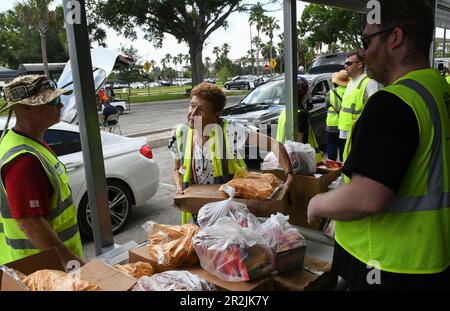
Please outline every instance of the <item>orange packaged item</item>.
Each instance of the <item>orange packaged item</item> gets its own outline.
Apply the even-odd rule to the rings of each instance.
[[[137,263],[132,263],[121,265],[120,264],[114,265],[114,268],[131,276],[137,279],[141,278],[143,276],[150,276],[154,274],[154,270],[151,264],[150,263],[142,262],[135,262]]]
[[[181,226],[161,225],[151,221],[142,226],[149,232],[149,249],[152,265],[156,272],[163,271],[185,266],[193,266],[199,263],[198,258],[192,245],[192,237],[198,233],[201,229],[197,226],[193,224],[188,224]]]
[[[250,173],[245,170],[241,170],[236,173],[234,178],[226,184],[235,189],[235,198],[253,199],[264,200],[269,200],[277,189],[283,182],[274,175],[270,173],[262,173],[250,172]],[[218,190],[225,192],[222,186]]]
[[[79,274],[75,273],[70,273],[68,274],[62,271],[56,270],[39,270],[26,277],[22,282],[32,291],[95,291],[100,290],[98,286],[87,281],[79,279]]]

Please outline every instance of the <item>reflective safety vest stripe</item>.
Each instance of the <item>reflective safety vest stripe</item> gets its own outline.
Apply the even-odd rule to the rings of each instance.
[[[417,119],[419,130],[419,145],[393,202],[376,215],[365,217],[359,220],[343,222],[336,221],[336,241],[354,257],[371,266],[378,265],[381,270],[397,273],[416,274],[428,274],[441,272],[450,266],[450,112],[450,87],[436,69],[425,69],[408,73],[393,84],[383,89],[399,97],[412,108]],[[349,155],[351,147],[351,132],[344,153],[344,160]],[[345,176],[344,183],[350,183],[350,179]]]
[[[341,107],[342,100],[345,93],[346,87],[342,86],[338,86],[337,89],[333,89],[329,91],[327,98],[327,106],[328,106],[326,123],[327,131],[332,132],[338,132],[339,119],[339,115]]]
[[[220,119],[220,124],[216,124],[216,127],[210,132],[210,139],[212,142],[210,145],[210,154],[207,158],[212,160],[214,180],[214,184],[222,184],[227,182],[233,178],[236,171],[241,168],[246,168],[246,164],[238,152],[237,160],[235,159],[231,149],[227,133],[228,121]],[[182,155],[181,161],[183,174],[182,179],[182,188],[185,189],[191,184],[192,172],[192,166],[193,130],[186,125],[179,125],[176,131],[176,135],[178,152]],[[182,224],[185,224],[191,216],[191,214],[187,212],[182,212]],[[221,150],[226,150],[224,155]],[[221,148],[225,143],[225,149]]]
[[[53,193],[50,199],[51,214],[45,218],[65,245],[81,258],[82,254],[82,248],[77,221],[77,212],[72,200],[71,190],[68,184],[68,177],[64,165],[58,160],[56,156],[43,146],[33,140],[18,134],[11,129],[3,139],[0,149],[0,168],[14,160],[18,156],[24,154],[30,154],[36,157],[40,162],[49,179],[51,185],[53,189]],[[0,178],[1,187],[0,206],[0,254],[0,264],[11,262],[31,255],[40,252],[31,242],[20,228],[17,222],[12,216],[7,197],[7,193],[3,182]]]
[[[277,136],[276,140],[281,143],[284,144],[286,141],[285,131],[286,119],[286,108],[284,108],[281,113],[278,120],[277,131]],[[316,162],[322,162],[324,159],[319,149],[319,147],[310,123],[308,121],[308,143],[315,149],[316,153]]]
[[[353,125],[359,117],[363,109],[365,103],[364,96],[367,85],[371,80],[366,75],[360,79],[347,96],[344,96],[341,107],[338,126],[340,130],[346,131],[350,131]]]

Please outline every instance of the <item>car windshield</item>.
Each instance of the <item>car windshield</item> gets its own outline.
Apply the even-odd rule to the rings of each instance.
[[[250,105],[257,104],[268,104],[285,105],[286,98],[285,95],[285,79],[277,79],[279,80],[269,81],[258,87],[247,96],[243,99],[242,104],[246,104]],[[310,85],[313,77],[312,75],[303,75]]]

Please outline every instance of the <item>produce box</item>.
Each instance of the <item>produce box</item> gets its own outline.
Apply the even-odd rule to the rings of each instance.
[[[274,280],[273,276],[268,276],[257,280],[244,282],[237,282],[225,281],[211,274],[199,266],[184,269],[203,278],[209,282],[215,285],[219,290],[232,291],[274,291]]]
[[[179,194],[174,197],[174,205],[184,211],[197,214],[199,209],[208,203],[213,202],[220,201],[228,199],[228,195],[218,190],[221,185],[213,184],[215,185],[199,185],[195,184],[187,188],[184,192],[184,194]],[[287,195],[282,188],[269,200],[249,200],[238,198],[234,200],[245,204],[251,213],[258,217],[268,217],[272,214],[279,212],[285,213],[285,211],[288,207]]]
[[[94,259],[82,267],[79,271],[81,279],[94,283],[99,287],[101,291],[126,291],[131,289],[136,283],[136,279],[133,278],[115,269],[103,262]],[[64,265],[56,248],[53,248],[34,255],[10,263],[6,265],[27,275],[29,275],[39,270],[47,269],[65,271]],[[28,290],[8,275],[0,271],[1,283],[1,290],[6,291],[17,290],[24,291]]]
[[[333,289],[337,281],[337,275],[331,272],[331,263],[314,257],[305,256],[304,267],[302,268],[283,273],[274,277],[274,282],[275,290],[288,291],[300,291],[323,290],[329,290]]]
[[[303,267],[306,250],[306,245],[301,247],[281,252],[276,253],[275,260],[275,269],[278,273],[282,273],[288,271],[296,269],[300,269]]]
[[[307,209],[310,199],[318,194],[323,193],[328,191],[328,186],[341,175],[341,169],[332,170],[318,169],[316,175],[294,175],[293,189],[295,189],[294,203],[288,208],[289,212],[285,213],[290,216],[289,223],[300,226],[318,230],[322,230],[326,220],[324,218],[318,225],[310,225],[307,220]],[[283,180],[286,178],[283,171],[279,170],[271,170],[263,172],[272,173]]]

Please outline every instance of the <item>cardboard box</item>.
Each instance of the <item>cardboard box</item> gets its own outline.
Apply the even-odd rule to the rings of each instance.
[[[294,198],[291,206],[287,210],[286,214],[290,216],[289,223],[300,226],[317,230],[322,230],[325,223],[325,219],[317,225],[310,225],[307,220],[307,208],[311,198],[320,193],[328,192],[328,186],[341,175],[341,169],[335,170],[330,170],[318,169],[317,174],[323,174],[319,177],[315,177],[314,175],[294,175],[293,188],[295,192]],[[272,173],[283,180],[286,178],[284,172],[280,170],[268,170],[263,172]]]
[[[337,281],[337,275],[331,272],[331,263],[314,257],[306,256],[305,255],[304,268],[294,270],[275,276],[274,281],[275,290],[290,291],[326,290],[330,290],[333,289]]]
[[[129,276],[122,272],[117,270],[103,262],[94,259],[83,266],[80,270],[80,275],[81,279],[94,283],[99,286],[101,291],[126,291],[131,289],[135,284],[137,280],[130,276]],[[56,247],[10,263],[6,265],[27,275],[31,274],[39,270],[47,269],[65,271],[65,268]],[[4,291],[11,290],[19,290],[23,291],[28,289],[23,288],[20,284],[7,274],[3,273],[0,273],[1,281],[1,286],[0,290]]]
[[[305,246],[277,253],[275,259],[275,269],[278,273],[282,273],[290,270],[299,269],[303,267],[306,250],[306,244]]]
[[[221,279],[216,276],[211,274],[199,266],[185,269],[190,272],[203,278],[212,284],[216,286],[218,290],[233,291],[274,291],[274,281],[273,276],[268,276],[257,280],[245,282],[236,282],[226,281]]]
[[[183,194],[176,195],[174,198],[174,204],[183,211],[194,213],[198,213],[199,209],[206,204],[211,202],[222,201],[228,199],[228,195],[218,190],[221,185],[213,184],[215,185],[198,185],[194,184],[187,188]],[[286,193],[281,188],[271,200],[249,200],[237,198],[235,200],[246,205],[250,212],[259,217],[268,217],[272,214],[276,214],[278,212],[284,212],[289,206]]]

